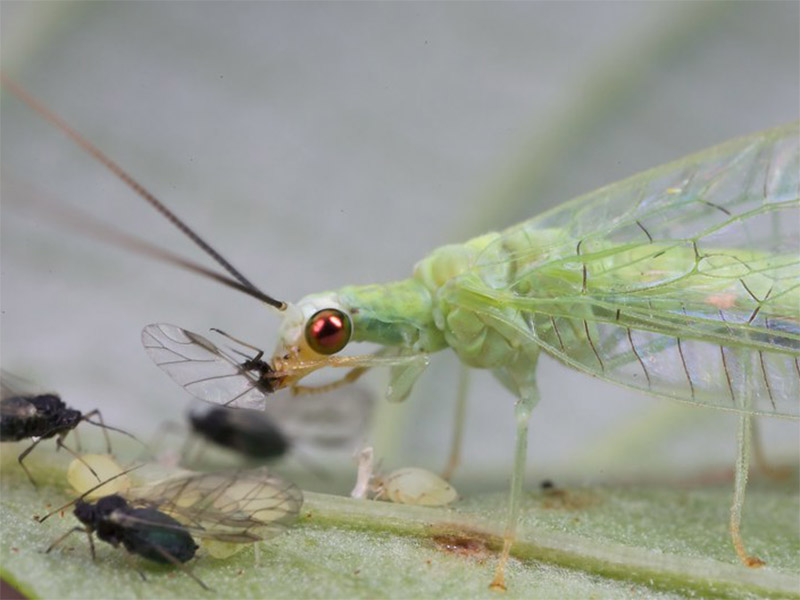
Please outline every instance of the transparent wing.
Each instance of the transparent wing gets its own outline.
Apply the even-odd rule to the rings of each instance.
[[[243,367],[244,357],[237,358],[228,354],[202,336],[173,325],[161,323],[146,326],[142,332],[142,342],[149,356],[161,369],[193,396],[202,400],[231,407],[257,409],[263,408],[267,393],[262,384],[258,370],[249,370]]]
[[[36,415],[37,411],[36,407],[25,397],[21,396],[11,396],[0,399],[0,415],[3,419],[12,418],[28,418]]]
[[[4,369],[0,369],[0,399],[10,398],[16,396],[34,396],[42,393],[31,381],[11,373]]]
[[[353,384],[330,392],[297,396],[286,394],[273,396],[263,409],[273,419],[294,443],[320,449],[343,448],[359,441],[369,427],[375,403],[374,394],[366,389]]]
[[[288,395],[274,395],[266,402],[268,392],[264,391],[258,370],[249,370],[241,365],[245,359],[233,357],[202,336],[174,325],[152,324],[144,328],[142,335],[143,345],[154,362],[189,393],[202,400],[235,408],[251,408],[262,409],[294,443],[320,448],[342,447],[357,439],[369,425],[374,405],[374,397],[368,390],[354,386],[320,394]]]
[[[266,539],[281,533],[296,519],[303,502],[302,491],[293,484],[279,477],[263,467],[256,469],[179,476],[128,491],[125,496],[134,507],[153,507],[179,521],[192,536],[226,542],[247,543]]]
[[[0,370],[0,417],[5,418],[28,418],[33,416],[38,412],[36,407],[30,400],[35,394],[31,391],[34,385],[29,381],[12,374],[4,370]]]
[[[480,254],[474,268],[453,285],[450,301],[482,314],[516,344],[532,342],[570,366],[595,376],[647,392],[697,404],[762,414],[797,417],[800,413],[800,140],[797,123],[732,142],[647,172],[579,198],[506,231]]]

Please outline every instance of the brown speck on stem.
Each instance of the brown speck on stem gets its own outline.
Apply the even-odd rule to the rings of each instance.
[[[438,549],[450,554],[453,554],[467,558],[472,558],[482,563],[491,555],[491,551],[488,547],[485,539],[478,536],[442,534],[431,537]]]

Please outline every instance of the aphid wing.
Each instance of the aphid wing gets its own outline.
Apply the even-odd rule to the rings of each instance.
[[[257,377],[241,367],[240,362],[225,353],[204,337],[173,325],[160,323],[148,325],[142,330],[142,342],[149,356],[164,372],[196,398],[217,404],[238,408],[262,408],[267,395],[260,389]]]
[[[295,485],[272,474],[264,467],[257,469],[204,474],[195,474],[168,479],[143,488],[132,490],[127,494],[133,502],[155,505],[158,509],[186,525],[188,531],[194,536],[222,541],[244,543],[258,541],[278,534],[294,521],[302,505],[302,493]]]
[[[0,369],[0,399],[18,396],[32,396],[37,395],[41,392],[35,389],[33,384],[28,380],[20,377],[9,372],[4,369]]]
[[[12,396],[1,399],[0,403],[0,417],[5,418],[26,418],[34,416],[37,412],[36,408],[27,398],[20,396]]]
[[[451,292],[454,303],[476,309],[514,333],[518,341],[527,339],[571,366],[601,378],[658,395],[698,404],[769,415],[798,416],[800,412],[800,248],[800,138],[796,124],[732,142],[600,190],[508,230],[482,253],[472,271],[462,277]]]

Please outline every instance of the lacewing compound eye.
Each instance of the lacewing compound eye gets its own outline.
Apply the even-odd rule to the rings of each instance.
[[[323,309],[314,314],[307,323],[305,334],[306,340],[311,349],[320,354],[329,355],[336,353],[343,349],[351,337],[352,329],[350,318],[344,313],[336,309]]]

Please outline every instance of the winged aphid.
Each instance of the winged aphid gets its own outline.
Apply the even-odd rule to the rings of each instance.
[[[146,350],[153,360],[192,395],[207,402],[190,412],[190,424],[197,433],[216,443],[235,449],[254,458],[277,458],[296,445],[308,448],[340,448],[356,441],[368,426],[374,405],[373,396],[359,387],[348,388],[347,393],[332,395],[305,394],[301,395],[272,395],[274,371],[262,359],[262,352],[243,343],[244,348],[256,351],[252,356],[238,350],[224,350],[205,337],[173,325],[160,323],[146,326],[142,333],[142,340]],[[230,340],[241,342],[216,330]]]
[[[236,452],[249,459],[265,461],[280,458],[289,451],[290,441],[275,422],[265,412],[248,409],[235,409],[209,404],[196,404],[188,414],[188,421],[193,433],[210,442]]]
[[[281,533],[296,519],[303,502],[302,492],[297,486],[262,468],[203,474],[194,473],[184,474],[102,497],[90,503],[84,498],[95,489],[107,484],[107,480],[87,491],[78,498],[42,517],[40,523],[74,504],[73,513],[80,523],[53,542],[45,552],[50,552],[72,533],[84,532],[89,540],[92,557],[96,558],[93,537],[150,561],[180,567],[204,588],[209,588],[184,565],[195,556],[204,541],[244,544],[259,542]],[[116,477],[129,473],[140,465],[121,472]]]
[[[24,462],[26,458],[41,441],[55,437],[57,448],[63,448],[79,460],[79,455],[64,443],[65,437],[83,422],[102,428],[108,452],[112,452],[108,431],[114,431],[136,439],[128,432],[105,424],[98,408],[85,413],[70,407],[55,393],[29,393],[20,391],[19,379],[3,371],[0,377],[0,442],[16,442],[28,439],[34,440],[18,457],[18,462],[34,486],[36,482]],[[93,421],[91,417],[97,417],[98,421]],[[93,469],[87,466],[96,477]]]

